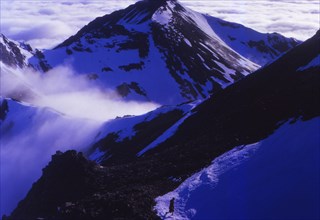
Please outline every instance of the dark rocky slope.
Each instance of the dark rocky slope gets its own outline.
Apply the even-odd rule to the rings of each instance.
[[[171,190],[179,185],[179,181],[172,181],[172,177],[183,180],[193,173],[206,166],[216,157],[236,146],[257,142],[265,138],[284,122],[289,120],[293,123],[299,118],[307,120],[320,115],[320,87],[319,65],[303,69],[320,54],[319,42],[320,38],[320,30],[316,35],[271,64],[218,93],[195,109],[195,114],[185,121],[174,136],[156,148],[140,158],[134,159],[119,163],[106,161],[103,168],[99,169],[96,164],[84,169],[85,164],[92,164],[79,156],[81,163],[72,170],[68,168],[77,159],[70,159],[69,155],[78,155],[73,152],[59,153],[44,171],[44,175],[33,187],[27,196],[19,205],[8,219],[54,219],[157,219],[153,211],[154,198]],[[78,178],[80,186],[87,183],[79,195],[79,188],[72,178]],[[58,174],[63,170],[67,176],[76,173],[75,177],[66,179]],[[59,181],[65,181],[66,188],[60,186]],[[54,166],[56,159],[62,166]],[[69,197],[65,198],[66,190]],[[68,187],[72,185],[76,187]]]

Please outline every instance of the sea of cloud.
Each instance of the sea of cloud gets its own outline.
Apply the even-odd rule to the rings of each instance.
[[[26,41],[35,47],[40,49],[53,47],[75,33],[82,27],[96,17],[104,15],[125,7],[137,1],[138,0],[110,0],[106,1],[102,0],[48,0],[44,1],[34,0],[1,0],[1,29],[0,31],[12,39]],[[240,23],[262,32],[278,32],[289,37],[294,37],[300,40],[304,40],[310,37],[319,29],[320,17],[319,0],[224,0],[179,0],[186,6],[200,12],[209,14],[226,20]]]

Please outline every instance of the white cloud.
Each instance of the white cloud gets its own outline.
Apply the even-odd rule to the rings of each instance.
[[[320,27],[319,25],[320,21],[320,17],[319,0],[301,0],[297,1],[289,0],[238,0],[218,1],[214,0],[210,1],[203,0],[198,2],[191,0],[183,0],[185,5],[193,9],[230,21],[240,23],[261,32],[277,32],[289,37],[294,37],[301,40],[304,40],[313,36]],[[280,25],[285,23],[287,25]]]
[[[37,12],[39,12],[39,14],[48,15],[54,15],[56,12],[54,10],[50,9],[41,9]]]
[[[101,124],[93,121],[76,118],[63,117],[45,108],[36,109],[31,107],[10,103],[9,107],[10,111],[8,116],[8,120],[4,123],[1,122],[1,146],[0,189],[1,193],[0,195],[1,211],[0,215],[5,214],[9,214],[21,199],[26,195],[32,184],[41,174],[41,170],[50,160],[50,156],[58,150],[64,151],[70,149],[75,149],[79,151],[84,150],[94,138]]]
[[[48,36],[52,37],[50,38],[55,38],[60,36],[63,35],[69,34],[69,35],[73,34],[73,32],[71,28],[67,25],[61,21],[53,21],[49,23],[42,23],[44,22],[35,25],[27,29],[22,30],[14,34],[13,35],[14,38],[19,39],[23,39],[27,41],[28,41],[36,39],[42,39],[47,37]]]
[[[114,2],[106,5],[104,1],[22,1],[24,0],[15,1],[1,0],[1,20],[1,32],[10,38],[17,40],[21,40],[26,41],[36,48],[48,48],[53,47],[78,31],[82,27],[95,18],[95,17],[110,13],[115,10],[126,6],[132,3],[132,1],[120,1],[123,5],[118,2]]]
[[[135,0],[112,0],[108,1],[96,0],[80,0],[68,1],[64,0],[52,1],[45,1],[1,0],[1,31],[10,38],[17,40],[26,40],[35,47],[40,48],[49,48],[55,46],[60,43],[96,17],[104,15],[125,7],[137,1]],[[227,20],[240,23],[262,32],[279,32],[289,37],[295,37],[299,39],[304,40],[312,36],[319,27],[320,17],[318,0],[281,0],[277,1],[271,0],[229,0],[225,1],[219,0],[179,0],[185,5],[197,11],[209,14]],[[285,27],[272,24],[287,23]],[[25,39],[26,34],[29,38]],[[34,37],[30,40],[31,35]],[[288,28],[291,24],[292,28]],[[297,26],[297,23],[302,25]],[[35,33],[31,34],[32,30]]]
[[[152,103],[148,103],[129,101],[123,101],[116,93],[105,88],[100,87],[83,75],[75,73],[70,67],[64,66],[57,67],[44,74],[39,73],[27,68],[22,70],[9,68],[3,64],[1,67],[1,95],[5,97],[11,97],[23,93],[24,95],[23,101],[27,102],[35,106],[52,108],[54,110],[68,116],[75,118],[81,118],[104,122],[108,120],[116,118],[117,116],[132,115],[139,115],[155,109],[159,105]]]

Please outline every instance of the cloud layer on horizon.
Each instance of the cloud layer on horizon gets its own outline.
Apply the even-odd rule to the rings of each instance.
[[[111,12],[125,7],[137,1],[138,0],[111,0],[107,2],[100,0],[69,0],[47,1],[1,0],[1,32],[15,40],[19,40],[26,41],[36,48],[48,48],[53,47],[75,33],[82,27],[95,18]],[[311,37],[319,28],[320,17],[319,0],[281,0],[277,1],[273,0],[230,0],[226,1],[218,0],[179,0],[186,6],[203,13],[207,13],[213,16],[242,24],[262,32],[278,32],[288,37],[294,37],[301,40]]]

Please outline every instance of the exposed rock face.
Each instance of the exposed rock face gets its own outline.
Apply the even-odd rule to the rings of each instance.
[[[26,60],[26,53],[29,53],[30,56],[33,54],[30,54],[32,51],[31,47],[28,45],[21,45],[21,46],[5,37],[3,34],[0,34],[0,61],[1,61],[5,64],[13,67],[17,67],[21,68],[27,66],[28,66],[28,64]],[[24,48],[20,47],[24,46]]]
[[[27,199],[22,201],[18,206],[22,208],[22,212],[18,215],[17,219],[28,219],[28,216],[34,216],[32,218],[58,214],[59,216],[60,213],[72,218],[73,214],[68,211],[70,209],[74,206],[73,202],[88,195],[92,196],[92,194],[99,186],[99,177],[102,171],[97,164],[84,158],[82,154],[74,151],[68,151],[64,153],[58,152],[52,156],[52,161],[44,168],[42,177],[33,185],[33,189],[27,194]],[[30,205],[37,208],[32,209],[28,208],[23,208]],[[15,213],[13,213],[13,217],[15,218]],[[84,210],[76,210],[80,212]]]
[[[117,88],[117,92],[123,97],[125,97],[133,91],[138,94],[142,96],[147,96],[146,92],[142,89],[140,88],[139,84],[135,82],[131,82],[130,84],[125,83],[121,85],[120,84]]]
[[[0,99],[0,120],[3,121],[6,117],[7,113],[9,110],[7,100],[3,99]]]
[[[0,34],[0,61],[1,61],[6,65],[16,68],[23,68],[28,67],[39,70],[45,72],[46,72],[51,69],[51,67],[47,62],[43,54],[40,50],[36,49],[32,49],[32,47],[28,44],[14,41],[9,39],[2,34]],[[29,61],[32,60],[31,62]]]

